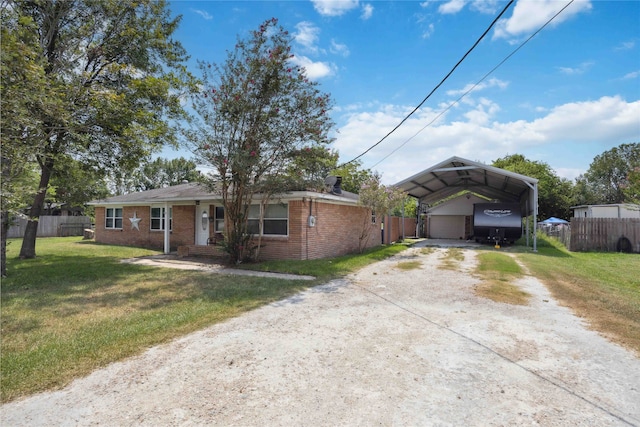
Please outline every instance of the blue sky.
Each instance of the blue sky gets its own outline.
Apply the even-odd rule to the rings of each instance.
[[[529,159],[548,163],[560,176],[572,179],[586,171],[594,157],[622,143],[640,142],[640,1],[574,1],[554,20],[483,81],[479,81],[568,3],[569,0],[517,0],[493,29],[430,99],[390,137],[361,158],[363,167],[381,172],[385,184],[393,184],[454,155],[487,163],[510,154],[523,154]],[[321,89],[331,95],[336,105],[331,113],[336,124],[334,148],[340,153],[340,161],[349,161],[377,142],[405,117],[443,78],[486,29],[508,2],[499,0],[398,1],[172,1],[169,6],[174,15],[182,14],[182,22],[175,36],[189,52],[191,69],[197,74],[196,60],[222,63],[238,37],[245,38],[265,20],[274,17],[291,33],[294,62],[305,67],[309,77],[321,84]],[[191,157],[191,153],[164,151],[161,155]],[[458,103],[453,103],[476,84]]]

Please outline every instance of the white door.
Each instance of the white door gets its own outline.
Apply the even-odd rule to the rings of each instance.
[[[207,245],[207,241],[209,237],[209,205],[197,205],[196,208],[195,228],[196,230],[196,245]]]

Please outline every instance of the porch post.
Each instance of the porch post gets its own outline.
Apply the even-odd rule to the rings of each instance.
[[[164,208],[164,219],[163,217],[164,225],[164,254],[169,254],[170,252],[170,210],[169,203],[165,201]]]

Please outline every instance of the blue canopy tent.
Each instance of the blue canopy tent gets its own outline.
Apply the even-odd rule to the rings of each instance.
[[[569,222],[565,220],[554,217],[551,217],[539,223],[544,224],[557,225],[562,224],[569,224]]]

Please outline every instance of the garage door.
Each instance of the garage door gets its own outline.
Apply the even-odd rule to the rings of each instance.
[[[438,238],[455,239],[464,238],[465,232],[465,216],[434,216],[429,217],[429,237],[434,238]]]

